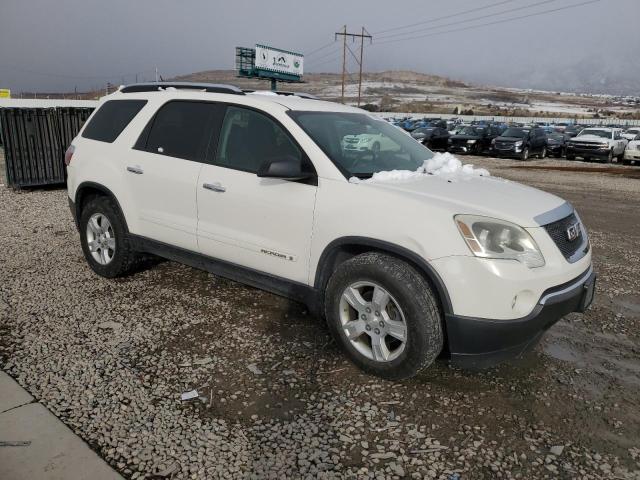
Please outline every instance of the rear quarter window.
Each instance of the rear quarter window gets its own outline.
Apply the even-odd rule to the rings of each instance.
[[[112,143],[120,134],[143,107],[148,102],[145,100],[111,100],[104,103],[93,116],[82,133],[82,137],[103,142]]]

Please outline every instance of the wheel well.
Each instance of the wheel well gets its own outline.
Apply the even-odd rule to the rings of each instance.
[[[435,295],[441,316],[444,341],[442,354],[445,358],[449,354],[448,339],[448,334],[446,326],[445,315],[452,312],[451,302],[444,283],[435,270],[423,259],[416,254],[402,247],[380,241],[364,239],[360,242],[347,242],[335,241],[326,248],[320,258],[318,270],[316,274],[315,287],[318,293],[320,315],[324,317],[324,308],[320,306],[324,304],[324,293],[329,279],[341,263],[361,254],[369,252],[376,252],[391,256],[408,263],[427,281]]]
[[[76,192],[75,201],[75,210],[76,218],[79,220],[85,205],[93,198],[101,196],[112,199],[120,212],[124,221],[125,229],[129,230],[121,208],[117,199],[111,191],[102,185],[91,183],[86,183],[79,186]]]
[[[315,287],[324,301],[324,292],[329,279],[341,263],[355,256],[369,252],[376,252],[395,257],[408,263],[427,281],[435,293],[439,308],[442,315],[451,312],[451,303],[444,284],[434,269],[430,266],[416,254],[404,248],[378,241],[369,241],[365,243],[341,243],[333,247],[329,246],[321,256],[315,282]]]

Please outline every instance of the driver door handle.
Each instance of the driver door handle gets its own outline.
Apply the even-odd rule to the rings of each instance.
[[[205,189],[217,192],[222,193],[226,191],[225,187],[218,183],[204,183],[203,186]]]
[[[136,174],[143,174],[143,169],[137,166],[127,166],[126,168],[128,172],[130,172]]]

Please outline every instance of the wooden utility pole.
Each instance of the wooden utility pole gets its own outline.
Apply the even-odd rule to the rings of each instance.
[[[346,73],[347,75],[346,64],[346,53],[348,48],[346,43],[347,37],[351,37],[354,42],[356,38],[360,38],[361,42],[360,55],[359,61],[356,57],[356,61],[359,65],[359,75],[358,98],[358,106],[360,105],[361,97],[362,74],[363,64],[364,38],[368,38],[371,42],[372,37],[363,26],[360,33],[347,33],[347,26],[345,25],[342,32],[336,32],[335,37],[336,41],[339,35],[343,37],[343,59],[342,78],[341,101],[344,104]]]

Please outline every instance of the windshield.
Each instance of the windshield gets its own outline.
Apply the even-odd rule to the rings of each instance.
[[[484,128],[478,127],[466,126],[459,130],[457,134],[460,135],[481,136],[484,130]]]
[[[606,130],[596,129],[584,129],[580,134],[580,136],[589,135],[593,135],[608,139],[611,138],[611,132]]]
[[[288,111],[289,114],[348,178],[352,176],[367,178],[378,172],[396,170],[416,170],[428,159],[433,158],[433,153],[406,133],[384,121],[364,113]]]
[[[506,137],[515,137],[522,138],[526,137],[528,131],[517,128],[507,128],[501,135],[501,136]]]

